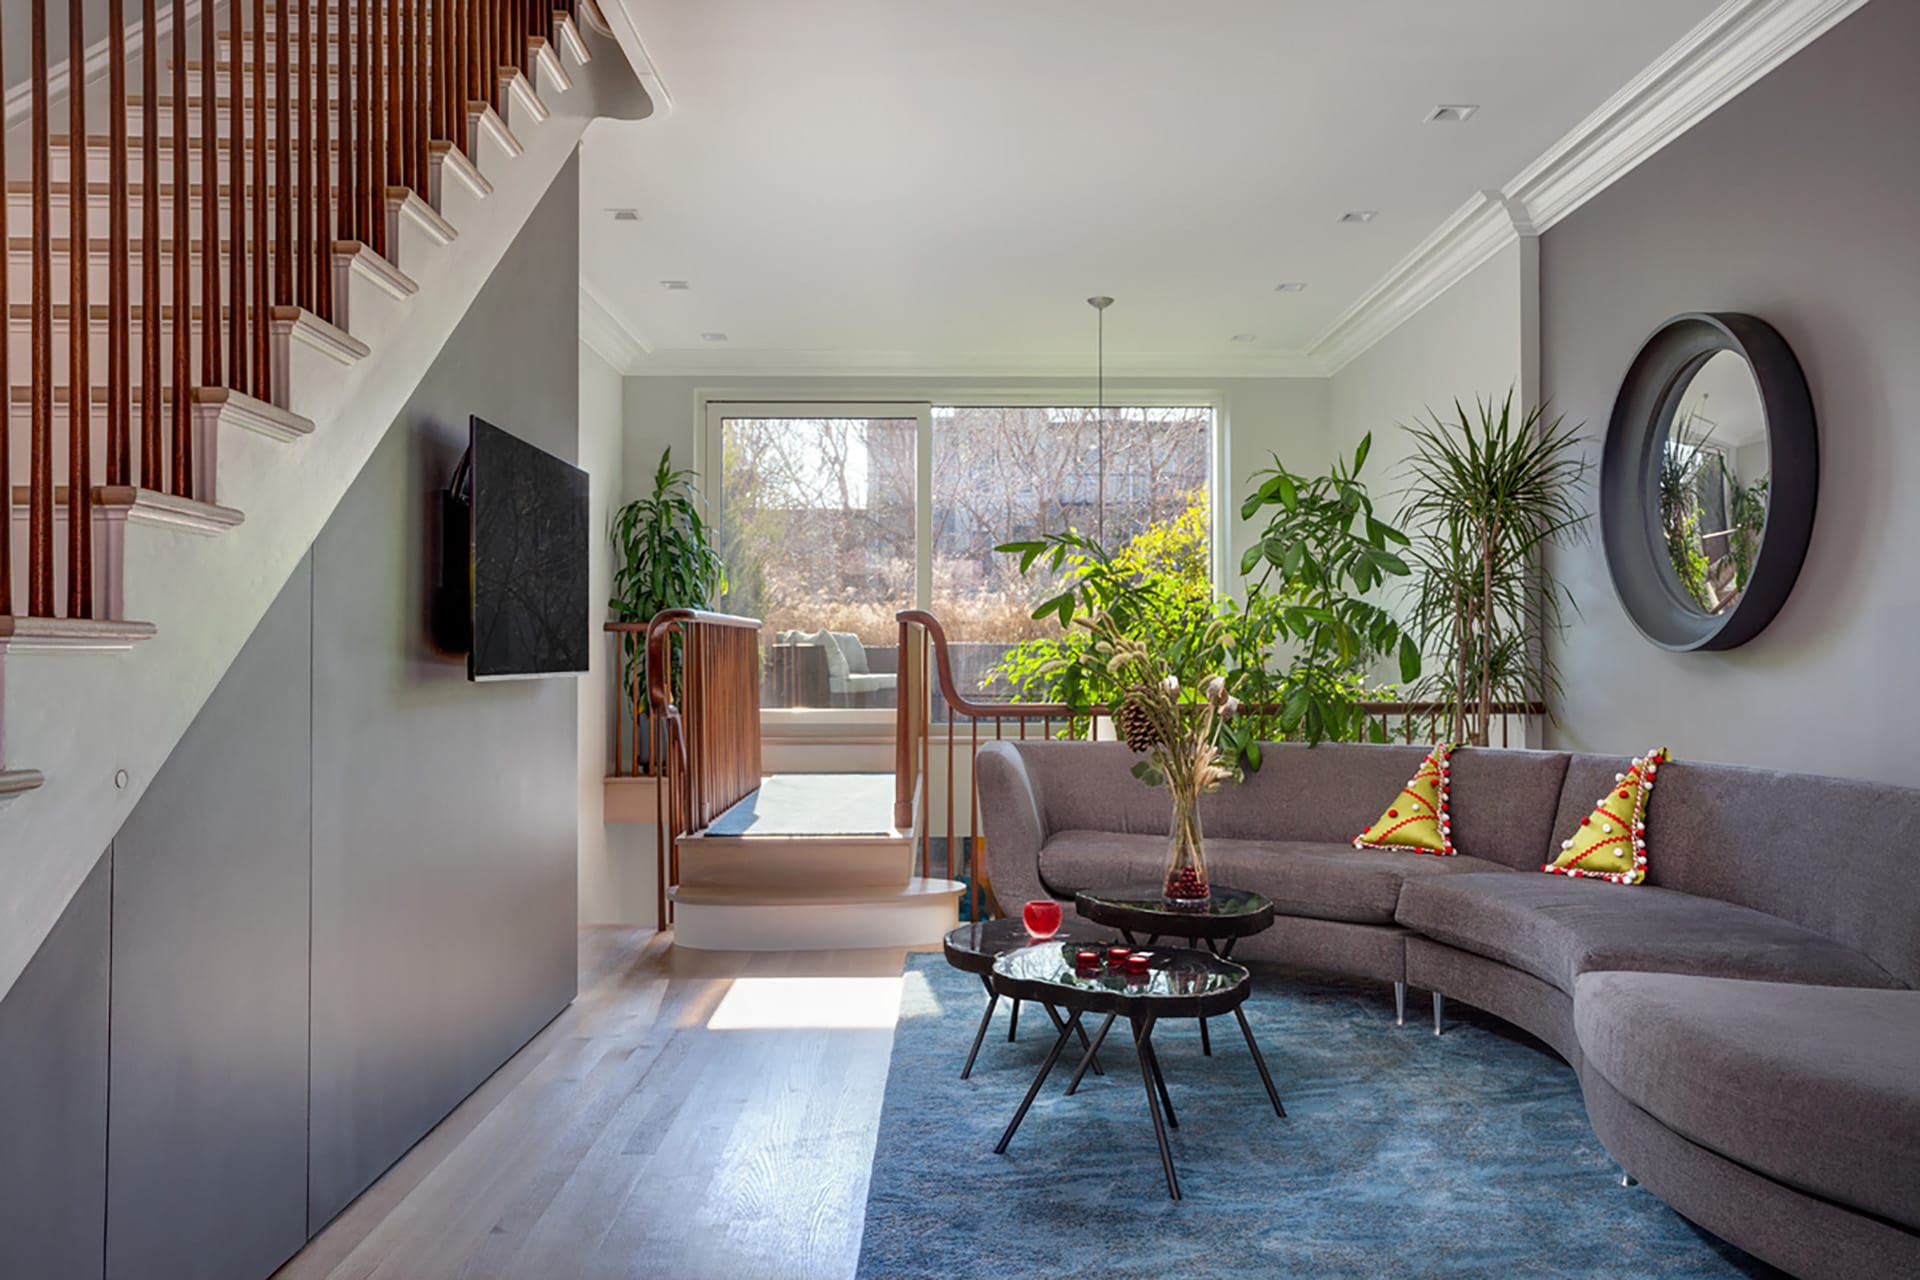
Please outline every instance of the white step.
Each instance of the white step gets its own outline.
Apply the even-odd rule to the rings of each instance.
[[[170,534],[217,535],[238,526],[245,517],[234,509],[131,486],[94,486],[89,510],[93,567],[93,616],[98,619],[125,620],[126,554],[129,527],[165,529]],[[12,569],[16,592],[22,593],[14,602],[15,609],[24,609],[29,567],[31,506],[26,486],[14,486],[12,513]],[[68,577],[65,543],[71,514],[67,485],[56,486],[53,516],[55,530],[54,587],[56,599],[65,605]]]
[[[752,951],[787,951],[934,946],[958,923],[958,901],[965,888],[959,881],[914,878],[903,888],[786,896],[718,889],[693,889],[683,885],[672,890],[674,945],[697,950]]]
[[[680,885],[696,889],[757,889],[781,894],[852,889],[900,889],[911,877],[914,864],[911,833],[895,831],[885,835],[715,835],[707,831],[680,840]]]
[[[225,388],[198,388],[193,391],[191,446],[194,474],[193,499],[208,503],[218,502],[221,437],[239,431],[273,440],[292,441],[311,433],[314,425],[307,419]],[[8,444],[10,476],[23,484],[31,476],[32,442],[32,409],[28,387],[11,388]],[[105,389],[95,386],[88,415],[89,469],[96,484],[105,483],[109,424]],[[70,424],[69,395],[66,388],[55,389],[51,438],[51,472],[59,484],[68,477]],[[129,435],[134,475],[138,478],[143,420],[137,391],[130,408]],[[163,392],[162,436],[164,453],[171,448],[171,389]]]

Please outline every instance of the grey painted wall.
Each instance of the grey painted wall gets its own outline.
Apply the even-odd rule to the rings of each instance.
[[[118,834],[113,850],[112,1037],[109,1129],[107,1275],[118,1280],[266,1276],[306,1241],[309,894],[311,565],[303,561]]]
[[[426,627],[436,500],[464,447],[472,412],[568,460],[575,458],[578,386],[577,159],[564,170],[315,544],[313,678],[313,977],[311,1226],[327,1221],[572,998],[576,980],[577,689],[566,679],[469,684],[463,662],[433,652]]]
[[[1585,615],[1561,643],[1567,678],[1559,741],[1572,747],[1624,753],[1664,743],[1689,756],[1920,785],[1911,732],[1920,700],[1907,669],[1920,616],[1912,559],[1920,528],[1911,482],[1920,468],[1920,150],[1912,139],[1920,98],[1911,58],[1920,45],[1920,5],[1881,2],[1864,8],[1546,234],[1541,249],[1543,379],[1547,392],[1572,421],[1584,419],[1595,455],[1621,375],[1644,337],[1669,315],[1690,310],[1743,310],[1771,321],[1794,348],[1810,381],[1822,434],[1822,491],[1811,551],[1793,596],[1766,634],[1725,654],[1667,654],[1642,640],[1617,604],[1597,540],[1557,560]]]
[[[427,641],[436,498],[464,446],[466,415],[474,411],[564,457],[574,457],[577,426],[577,168],[566,168],[413,398],[29,968],[0,1004],[0,1277],[262,1280],[569,1002],[576,987],[577,690],[569,679],[469,685],[462,659],[434,653]]]
[[[111,853],[103,855],[15,985],[0,1002],[0,1277],[96,1277],[101,1275],[105,1216],[108,1062],[108,941],[111,888]]]

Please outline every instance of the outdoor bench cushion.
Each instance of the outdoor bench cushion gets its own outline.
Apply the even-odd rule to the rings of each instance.
[[[1274,902],[1278,914],[1366,924],[1392,924],[1403,882],[1414,877],[1439,877],[1475,873],[1514,875],[1497,864],[1468,856],[1443,857],[1423,854],[1355,849],[1349,844],[1211,839],[1206,840],[1206,857],[1212,882],[1263,894]],[[1082,889],[1156,883],[1164,873],[1168,842],[1165,836],[1078,830],[1056,833],[1045,842],[1039,856],[1040,877],[1051,891],[1065,898]]]
[[[1572,994],[1577,975],[1594,970],[1655,971],[1821,985],[1885,988],[1903,985],[1862,954],[1810,930],[1750,908],[1645,885],[1628,887],[1597,881],[1520,873],[1409,879],[1402,892],[1396,916],[1398,922],[1440,942],[1506,963]]]
[[[1583,975],[1575,986],[1574,1023],[1587,1064],[1621,1095],[1694,1143],[1800,1190],[1920,1229],[1920,1036],[1920,991],[1824,987],[1663,974],[1596,972]]]

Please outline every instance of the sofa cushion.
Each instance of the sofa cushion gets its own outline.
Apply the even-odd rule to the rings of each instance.
[[[1798,1189],[1920,1230],[1920,1071],[1920,991],[1860,990],[1665,974],[1595,972],[1582,975],[1575,987],[1574,1022],[1587,1065],[1623,1096],[1692,1142]]]
[[[1279,914],[1353,923],[1392,924],[1403,881],[1413,877],[1508,873],[1495,864],[1465,856],[1444,858],[1410,852],[1359,850],[1345,844],[1208,839],[1205,848],[1212,881],[1260,893],[1272,900]],[[1044,843],[1039,858],[1040,876],[1051,892],[1064,898],[1086,888],[1157,884],[1165,869],[1168,839],[1158,836],[1080,830],[1054,834]]]
[[[1663,971],[1797,983],[1884,988],[1902,985],[1861,953],[1788,921],[1733,904],[1645,886],[1628,893],[1603,882],[1539,875],[1469,875],[1410,879],[1401,894],[1396,915],[1398,922],[1438,941],[1509,964],[1571,994],[1578,974],[1595,970]]]

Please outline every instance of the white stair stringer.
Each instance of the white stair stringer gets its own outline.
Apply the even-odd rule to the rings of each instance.
[[[123,555],[124,617],[154,624],[154,637],[126,645],[30,643],[26,633],[0,639],[0,881],[0,997],[14,983],[285,583],[571,155],[589,123],[600,116],[635,120],[651,114],[651,104],[620,46],[583,5],[581,24],[554,42],[568,88],[544,72],[539,87],[545,116],[510,106],[519,155],[488,154],[486,196],[458,184],[438,214],[458,232],[458,243],[444,244],[418,219],[401,218],[394,262],[418,292],[366,287],[352,297],[351,336],[367,353],[349,362],[296,348],[274,399],[314,426],[310,434],[289,439],[244,429],[222,435],[217,458],[219,502],[246,515],[216,537],[161,520],[127,528]]]

